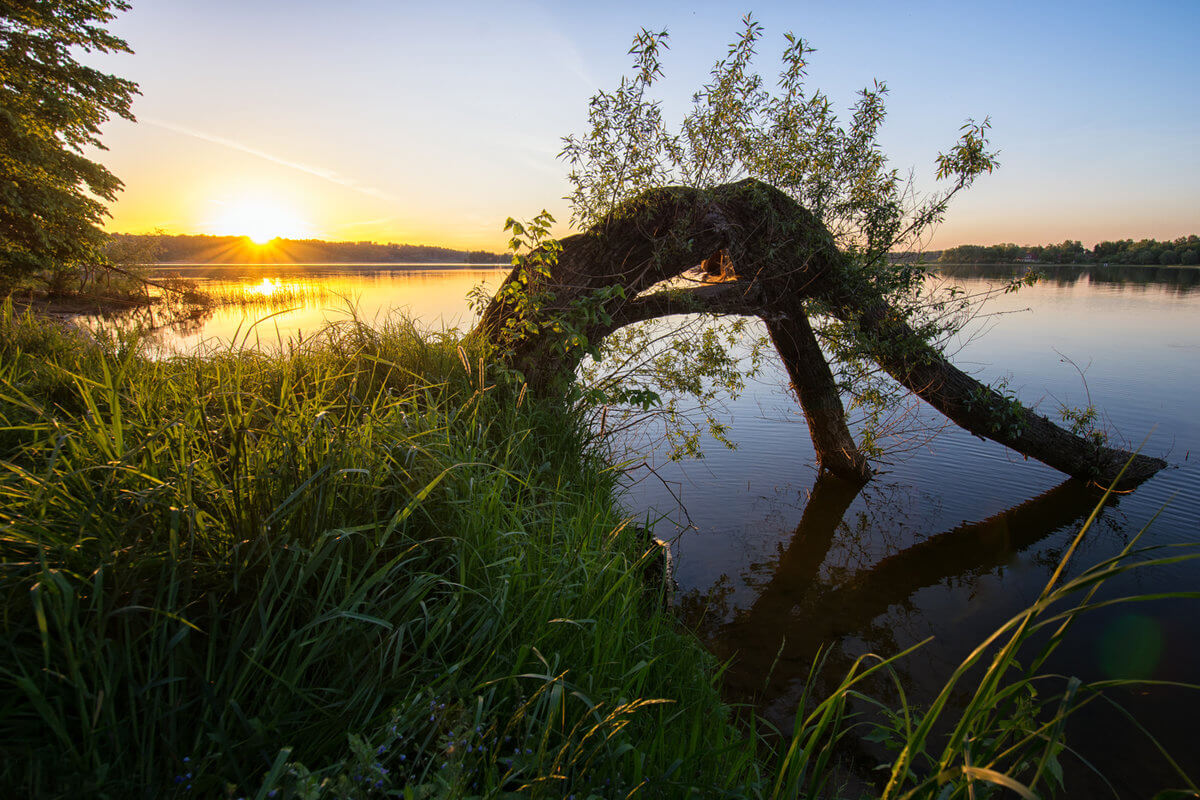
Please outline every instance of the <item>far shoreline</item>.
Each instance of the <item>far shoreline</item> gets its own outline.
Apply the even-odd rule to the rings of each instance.
[[[512,267],[509,262],[487,262],[481,263],[459,262],[163,262],[143,265],[144,269],[160,272],[183,269],[192,270],[213,270],[243,268],[341,268],[352,267],[358,269],[368,268],[383,269],[493,269]]]

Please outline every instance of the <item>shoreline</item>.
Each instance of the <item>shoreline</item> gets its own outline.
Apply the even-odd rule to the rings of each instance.
[[[379,270],[392,269],[403,270],[426,269],[490,269],[511,268],[511,264],[503,262],[493,263],[447,262],[236,262],[222,263],[200,262],[165,262],[145,265],[146,269],[159,273],[182,269],[193,270],[212,270],[258,268],[281,268],[298,269],[321,268],[343,268],[352,267],[358,269],[374,268]]]

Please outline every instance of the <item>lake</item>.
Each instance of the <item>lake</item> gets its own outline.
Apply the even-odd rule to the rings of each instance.
[[[661,448],[643,454],[649,466],[632,471],[622,501],[632,516],[657,519],[656,533],[671,542],[678,612],[728,667],[724,681],[729,700],[753,704],[772,723],[788,727],[816,654],[827,652],[827,675],[836,677],[858,654],[889,654],[934,637],[896,667],[917,702],[927,701],[973,645],[1036,598],[1069,542],[1097,503],[1098,493],[1050,469],[951,426],[931,441],[913,440],[861,491],[817,479],[807,427],[774,362],[739,397],[725,402],[735,451],[709,441],[702,461],[670,462]],[[953,361],[987,383],[1004,379],[1021,400],[1057,420],[1059,407],[1097,406],[1113,436],[1172,465],[1132,493],[1115,497],[1103,511],[1071,564],[1072,574],[1113,555],[1148,524],[1142,545],[1172,545],[1200,538],[1200,269],[1050,268],[1047,280],[991,302],[973,333],[952,346]],[[152,345],[162,356],[227,343],[264,347],[354,312],[370,322],[401,309],[427,328],[464,327],[472,320],[464,297],[480,281],[496,286],[505,270],[467,267],[314,266],[256,267],[189,268],[186,273],[215,287],[256,291],[265,298],[262,307],[222,309],[181,329],[158,331]],[[1195,600],[1108,607],[1079,620],[1048,670],[1090,678],[1136,677],[1164,681],[1200,681],[1200,627]],[[1094,702],[1068,728],[1068,741],[1103,768],[1122,796],[1140,797],[1172,780],[1152,746],[1111,708]],[[1181,689],[1147,686],[1111,694],[1159,736],[1186,769],[1200,767],[1200,698]],[[1200,588],[1200,564],[1190,562],[1114,581],[1104,595]],[[1009,268],[955,267],[944,271],[971,293],[1018,274]],[[1085,771],[1069,775],[1072,796],[1092,796],[1105,788]],[[272,306],[269,297],[301,296],[316,287],[318,296]],[[936,426],[938,415],[921,406],[913,419]]]

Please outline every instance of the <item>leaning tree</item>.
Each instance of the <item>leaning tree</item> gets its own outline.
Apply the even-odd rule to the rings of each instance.
[[[514,268],[485,307],[474,333],[490,344],[502,365],[536,392],[563,392],[586,355],[598,356],[607,337],[637,323],[678,315],[759,318],[783,362],[810,428],[820,468],[858,482],[872,475],[868,455],[851,434],[842,397],[846,392],[855,404],[892,403],[897,387],[923,399],[959,426],[1078,478],[1110,482],[1123,470],[1125,484],[1141,482],[1166,465],[1163,461],[1112,448],[1097,434],[1065,430],[999,389],[983,384],[949,363],[939,343],[960,326],[966,299],[928,292],[928,271],[918,262],[895,260],[888,254],[918,248],[923,236],[942,219],[951,198],[997,164],[988,147],[987,122],[964,124],[957,145],[937,158],[938,176],[948,187],[918,198],[911,179],[890,168],[877,141],[887,88],[879,82],[860,92],[847,124],[838,120],[827,97],[804,86],[806,60],[812,50],[789,33],[777,89],[771,92],[751,66],[761,27],[747,17],[744,32],[715,67],[678,132],[669,131],[650,89],[662,75],[660,58],[667,34],[643,31],[634,41],[635,71],[615,88],[592,98],[587,133],[566,139],[563,154],[571,165],[573,220],[584,232],[557,241],[547,238],[547,214],[527,226],[511,221]]]

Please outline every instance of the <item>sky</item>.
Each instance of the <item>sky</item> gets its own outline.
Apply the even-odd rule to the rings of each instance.
[[[406,0],[132,0],[134,6],[110,26],[136,54],[90,55],[84,60],[140,84],[133,123],[114,119],[102,129],[107,152],[94,154],[126,184],[107,226],[110,231],[229,234],[411,243],[504,250],[506,217],[528,218],[547,208],[567,231],[567,166],[557,158],[563,136],[585,130],[588,98],[613,86],[630,70],[629,41],[642,28],[670,31],[661,95],[667,120],[677,122],[750,10],[766,29],[756,65],[766,78],[777,75],[784,33],[791,30],[815,47],[808,82],[846,109],[858,89],[880,78],[892,89],[881,141],[893,165],[916,174],[918,190],[934,190],[934,156],[952,145],[965,119],[990,117],[1001,166],[959,197],[928,245],[1058,242],[1067,239],[1173,238],[1200,231],[1200,72],[1194,56],[1200,1],[1125,2],[760,2],[744,7],[720,2],[410,2]]]

